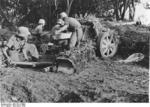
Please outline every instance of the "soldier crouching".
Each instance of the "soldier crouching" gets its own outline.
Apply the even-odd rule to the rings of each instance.
[[[27,43],[28,36],[31,35],[27,27],[20,27],[19,26],[18,31],[16,35],[12,35],[12,36],[9,40],[6,46],[4,47],[3,52],[5,56],[6,57],[8,62],[15,61],[24,61],[38,60],[39,58],[39,54],[37,49],[35,45],[33,44],[31,44]],[[24,58],[22,58],[22,60],[21,59],[19,56],[21,55],[22,54]]]

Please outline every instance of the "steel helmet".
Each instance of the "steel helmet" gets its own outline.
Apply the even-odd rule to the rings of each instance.
[[[40,19],[38,23],[44,25],[45,25],[45,20],[44,19]]]
[[[66,12],[62,12],[61,14],[60,12],[60,17],[63,18],[69,17],[68,16]]]
[[[18,35],[19,37],[23,37],[23,38],[27,39],[30,34],[31,36],[31,34],[28,28],[23,26],[19,27],[18,28]]]

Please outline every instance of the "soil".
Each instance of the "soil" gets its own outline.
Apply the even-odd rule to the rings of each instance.
[[[146,68],[140,67],[136,65],[129,64],[129,65],[122,64],[118,64],[111,60],[100,60],[92,62],[87,65],[85,70],[77,74],[69,75],[61,73],[55,73],[51,72],[45,73],[37,69],[10,68],[1,68],[1,73],[0,77],[1,85],[0,83],[1,93],[1,101],[16,102],[149,102],[148,96],[149,76],[148,78],[149,70]]]
[[[0,68],[0,80],[1,102],[48,102],[46,103],[53,102],[110,102],[149,102],[149,51],[148,54],[144,50],[143,53],[145,56],[143,62],[124,64],[115,62],[116,60],[123,59],[130,54],[131,50],[124,48],[125,56],[121,50],[123,48],[120,48],[118,53],[113,59],[105,60],[101,58],[98,58],[86,64],[85,69],[77,73],[70,75],[62,73],[48,72],[44,72],[38,68],[26,68],[14,67]],[[132,48],[132,50],[137,50],[137,48]],[[141,51],[136,52],[142,52]],[[123,46],[125,45],[120,45]]]

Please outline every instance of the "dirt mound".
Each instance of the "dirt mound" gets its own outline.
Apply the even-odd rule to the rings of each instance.
[[[134,52],[135,53],[139,52],[140,54],[140,52],[148,56],[149,54],[149,42],[150,28],[145,26],[140,26],[130,25],[126,25],[114,26],[110,24],[108,25],[106,26],[109,26],[111,29],[115,29],[117,31],[120,36],[120,41],[118,54],[119,53],[119,51],[122,56],[127,56],[132,53]]]

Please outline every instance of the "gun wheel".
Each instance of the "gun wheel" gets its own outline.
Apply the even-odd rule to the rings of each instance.
[[[98,50],[102,57],[105,58],[109,58],[113,57],[116,53],[118,48],[118,41],[116,37],[115,37],[113,33],[111,34],[107,32],[105,33],[101,36],[99,36],[98,41]]]

